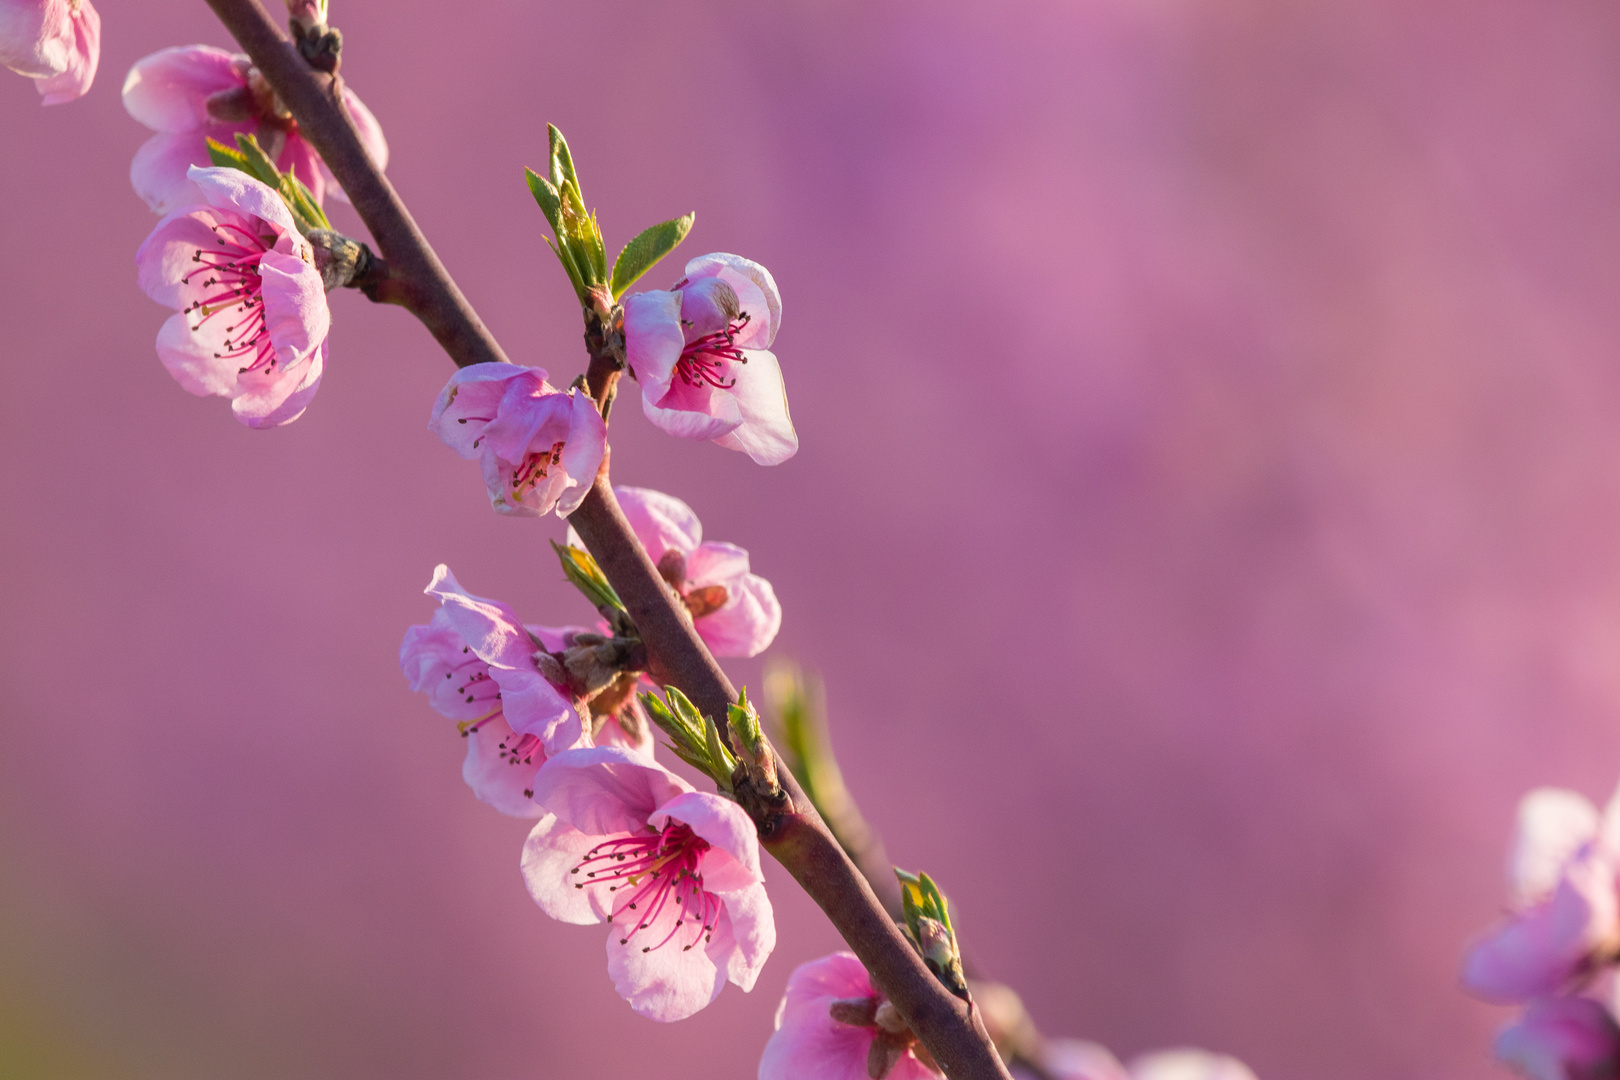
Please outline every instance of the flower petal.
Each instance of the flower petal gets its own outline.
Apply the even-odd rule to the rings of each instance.
[[[188,391],[199,396],[212,395],[234,397],[238,391],[238,361],[221,357],[224,330],[205,324],[201,331],[193,331],[188,313],[180,312],[168,318],[160,329],[156,344],[158,356],[171,375]]]
[[[500,716],[494,716],[465,735],[468,745],[462,771],[463,778],[479,801],[508,816],[531,819],[542,816],[543,811],[531,801],[530,794],[535,776],[543,762],[523,763],[515,762],[503,753],[503,745],[516,737]]]
[[[720,277],[730,283],[742,298],[744,290],[740,287],[744,281],[758,288],[766,306],[766,320],[751,319],[750,330],[764,337],[757,347],[769,348],[773,343],[781,321],[782,308],[780,295],[772,276],[762,265],[742,257],[726,253],[712,253],[689,260],[685,268],[685,277],[690,280],[705,277]]]
[[[254,216],[269,224],[280,235],[300,235],[290,211],[277,192],[258,180],[237,169],[221,167],[200,167],[193,165],[187,171],[186,176],[201,189],[204,199],[212,206]]]
[[[685,554],[698,547],[702,540],[702,526],[696,514],[680,499],[652,489],[615,485],[614,493],[632,529],[646,548],[651,559],[656,563],[666,551],[673,549]]]
[[[100,41],[100,21],[98,13],[89,0],[83,0],[71,16],[71,40],[67,48],[66,65],[63,71],[35,83],[44,105],[60,104],[82,97],[92,85],[99,63]]]
[[[380,172],[385,170],[389,159],[389,149],[381,127],[375,117],[351,89],[344,86],[344,101],[362,142]],[[324,163],[317,159],[327,195],[337,201],[347,203],[351,201]]]
[[[1521,1019],[1500,1034],[1494,1048],[1498,1058],[1528,1080],[1568,1080],[1572,1078],[1612,1077],[1620,1073],[1620,1028],[1605,1008],[1589,998],[1567,997],[1540,1001],[1532,1004]]]
[[[707,947],[717,963],[723,962],[729,980],[745,992],[751,991],[759,974],[777,943],[773,910],[763,883],[739,891],[721,894],[725,910],[725,941],[717,931]],[[705,869],[705,887],[708,888],[708,875]]]
[[[601,838],[585,834],[552,814],[545,814],[532,830],[524,844],[521,867],[526,886],[535,903],[549,916],[565,923],[586,925],[605,922],[611,914],[597,895],[601,890],[576,888],[576,876],[569,873]]]
[[[239,381],[248,383],[248,387],[232,399],[232,409],[238,420],[254,429],[282,426],[295,421],[307,408],[318,390],[327,354],[327,344],[323,340],[319,347],[307,358],[290,367],[280,369],[280,377],[260,382],[250,376],[242,376]]]
[[[1046,1039],[1043,1045],[1043,1064],[1051,1080],[1130,1080],[1126,1070],[1109,1050],[1097,1043],[1072,1039]]]
[[[556,514],[567,517],[584,501],[596,479],[606,453],[606,424],[589,394],[571,389],[572,409],[571,425],[560,463],[570,483],[556,501]]]
[[[259,263],[266,326],[278,360],[285,367],[290,367],[308,355],[316,346],[326,340],[330,327],[330,313],[321,276],[310,263],[278,251],[267,251]]]
[[[129,71],[122,89],[123,104],[133,118],[154,131],[169,133],[196,131],[211,122],[205,105],[212,94],[246,85],[246,57],[209,46],[195,45],[168,48],[141,59]]]
[[[799,966],[790,977],[776,1020],[776,1030],[766,1044],[758,1071],[759,1080],[868,1080],[867,1058],[874,1035],[871,1029],[833,1021],[828,1010],[833,1000],[873,996],[877,994],[862,964],[850,953],[840,952]]]
[[[647,383],[666,383],[671,379],[685,341],[680,321],[681,293],[666,291],[649,291],[630,295],[623,300],[626,361],[635,378],[645,387]]]
[[[658,765],[616,746],[569,750],[550,759],[537,778],[534,799],[537,804],[588,835],[603,836],[644,831],[650,816],[659,806],[692,789],[688,783]]]
[[[696,835],[709,843],[712,848],[701,857],[700,866],[707,891],[717,893],[739,891],[763,883],[759,860],[758,834],[754,823],[736,803],[709,792],[689,791],[665,801],[648,818],[647,824],[661,830],[669,819],[686,823]]]
[[[674,937],[685,929],[674,926],[682,909],[676,904],[666,904],[631,938],[626,933],[637,917],[637,912],[624,912],[619,919],[629,918],[630,926],[617,920],[607,940],[608,971],[616,989],[635,1011],[656,1021],[671,1022],[690,1017],[716,999],[725,983],[727,975],[704,948],[682,948]],[[638,944],[643,940],[654,943],[670,939],[660,947]],[[718,930],[710,936],[719,937]]]
[[[769,647],[780,629],[782,612],[772,586],[765,578],[748,574],[727,584],[728,600],[722,608],[694,621],[695,629],[714,655],[722,657],[752,658]]]
[[[152,211],[163,214],[192,207],[205,201],[200,189],[187,177],[187,170],[193,165],[207,161],[206,140],[212,130],[198,129],[180,133],[159,133],[148,139],[137,151],[131,163],[130,180],[135,193],[144,200]]]
[[[512,669],[491,664],[491,675],[499,687],[506,718],[514,730],[540,739],[549,756],[577,747],[586,739],[582,721],[570,701],[535,668],[531,658],[526,667]]]
[[[500,362],[488,362],[457,369],[436,398],[430,417],[429,428],[448,446],[464,459],[473,460],[482,456],[481,442],[485,428],[495,417],[509,381],[521,377],[533,378],[543,382],[546,374],[543,369],[522,367]]]
[[[743,422],[729,433],[714,440],[723,447],[744,452],[760,465],[776,465],[792,457],[798,450],[798,437],[792,423],[779,363],[772,352],[760,350],[747,352],[747,364],[731,366],[736,382],[730,392]]]
[[[1525,795],[1518,806],[1516,829],[1509,860],[1509,877],[1515,905],[1526,906],[1538,902],[1552,893],[1560,881],[1565,864],[1582,846],[1597,836],[1599,829],[1598,811],[1590,801],[1576,792],[1557,788],[1538,788]]]
[[[449,611],[442,607],[435,610],[429,624],[409,627],[401,644],[399,662],[413,692],[428,693],[431,706],[441,715],[452,720],[472,720],[490,711],[495,688],[488,675],[488,665],[472,653],[452,623]]]
[[[67,69],[72,41],[72,31],[66,3],[35,0],[0,0],[0,65],[24,76],[36,79],[49,79]]]
[[[671,383],[655,383],[643,379],[642,400],[644,413],[655,426],[676,437],[698,440],[716,440],[737,428],[744,420],[732,394],[700,381],[694,386],[678,379]]]
[[[1132,1080],[1256,1080],[1252,1071],[1240,1061],[1232,1057],[1190,1048],[1157,1051],[1139,1057],[1130,1062],[1129,1071]]]
[[[471,595],[463,589],[444,563],[436,567],[425,593],[440,600],[452,625],[475,654],[494,668],[513,670],[532,669],[535,646],[510,607],[497,601]]]

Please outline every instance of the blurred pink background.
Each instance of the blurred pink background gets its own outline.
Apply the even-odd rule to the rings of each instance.
[[[520,172],[543,161],[545,122],[564,128],[613,249],[645,224],[694,209],[698,226],[680,254],[735,250],[768,264],[786,295],[781,355],[804,450],[780,469],[653,433],[629,396],[614,418],[615,477],[679,494],[777,586],[787,617],[775,650],[825,672],[846,774],[897,858],[942,880],[978,962],[1021,990],[1046,1032],[1100,1039],[1121,1054],[1185,1043],[1235,1053],[1267,1080],[1487,1078],[1489,1037],[1505,1017],[1455,989],[1460,949],[1502,909],[1501,858],[1519,794],[1547,782],[1605,796],[1620,770],[1620,14],[1597,0],[963,3],[832,0],[705,4],[332,1],[349,79],[387,128],[395,184],[512,357],[570,379],[583,365],[576,311]],[[394,655],[436,561],[540,623],[584,618],[544,544],[562,525],[496,518],[475,473],[425,431],[426,411],[451,367],[408,316],[338,295],[328,376],[312,409],[290,429],[253,433],[171,381],[151,349],[165,312],[135,290],[132,255],[153,222],[124,179],[145,131],[123,114],[117,91],[131,62],[170,43],[229,43],[201,3],[103,3],[103,69],[88,99],[45,111],[23,79],[0,77],[0,544],[5,554],[0,836],[0,1066],[16,1075],[115,1078],[751,1077],[787,974],[837,943],[821,914],[772,867],[781,943],[752,995],[731,989],[694,1021],[662,1027],[631,1014],[605,977],[600,931],[552,924],[530,904],[516,870],[525,825],[481,807],[459,781],[460,740],[401,679]],[[758,662],[729,666],[757,686]]]

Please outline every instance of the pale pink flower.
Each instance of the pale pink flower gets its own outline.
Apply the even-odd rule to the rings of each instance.
[[[867,970],[851,952],[837,952],[799,966],[791,975],[776,1015],[776,1030],[766,1044],[758,1070],[758,1080],[937,1080],[941,1073],[885,996],[873,986]]]
[[[734,255],[715,252],[689,261],[684,276],[671,290],[636,293],[623,300],[625,345],[628,367],[641,386],[644,413],[660,429],[683,438],[711,440],[726,448],[743,451],[760,464],[775,465],[795,454],[799,443],[791,421],[780,365],[770,349],[781,322],[781,301],[771,274],[758,264]]]
[[[1255,1074],[1243,1063],[1235,1058],[1198,1049],[1184,1048],[1155,1051],[1131,1060],[1128,1071],[1130,1080],[1256,1080]]]
[[[578,924],[612,922],[607,947],[609,973],[615,987],[637,1012],[656,1020],[675,1021],[696,1013],[716,998],[727,980],[749,991],[775,943],[774,920],[760,869],[756,829],[741,807],[717,795],[699,791],[652,761],[617,746],[568,751],[550,759],[535,780],[534,801],[547,812],[526,840],[521,866],[530,894],[543,911],[561,921]]]
[[[464,459],[479,460],[492,506],[500,513],[518,516],[541,516],[555,509],[560,517],[573,512],[587,495],[605,454],[606,426],[590,396],[576,388],[563,392],[547,384],[545,369],[493,362],[460,368],[444,387],[433,406],[429,428]]]
[[[236,133],[252,134],[282,172],[294,175],[308,187],[319,203],[330,189],[335,198],[344,198],[331,175],[246,55],[202,45],[166,48],[135,63],[126,78],[122,93],[126,110],[138,121],[157,133],[138,150],[130,171],[133,188],[156,213],[164,213],[199,200],[188,179],[187,167],[210,165],[206,144],[208,137],[234,149]],[[344,102],[372,159],[381,169],[387,165],[388,148],[378,122],[357,96],[345,86]]]
[[[658,491],[627,486],[615,486],[614,492],[630,524],[663,577],[677,590],[694,619],[694,627],[715,656],[752,658],[770,645],[780,628],[782,610],[770,582],[750,572],[748,551],[729,543],[703,542],[701,522],[683,501]],[[584,547],[577,535],[571,531],[568,540],[572,546]]]
[[[1617,892],[1617,832],[1620,828],[1620,797],[1601,815],[1583,796],[1559,789],[1538,789],[1521,800],[1515,837],[1510,853],[1508,870],[1515,913],[1508,921],[1479,939],[1466,957],[1462,976],[1465,987],[1479,997],[1498,1002],[1523,1001],[1557,992],[1592,974],[1603,955],[1611,953],[1620,937],[1620,896]]]
[[[1041,1064],[1050,1080],[1131,1080],[1130,1075],[1125,1068],[1107,1048],[1095,1042],[1073,1039],[1051,1039],[1044,1042]]]
[[[277,192],[236,169],[191,168],[191,181],[209,205],[180,209],[163,218],[137,252],[138,283],[151,299],[178,310],[160,329],[156,349],[167,370],[191,393],[227,397],[238,420],[256,429],[289,423],[302,413],[318,388],[324,366],[330,317],[321,274],[314,268],[312,251]]]
[[[1596,1001],[1581,997],[1561,997],[1534,1002],[1517,1022],[1502,1032],[1493,1047],[1498,1058],[1528,1080],[1620,1080],[1620,1028],[1606,1009]]]
[[[0,65],[35,80],[44,105],[60,104],[80,97],[90,89],[99,62],[100,40],[100,16],[89,0],[0,0]]]

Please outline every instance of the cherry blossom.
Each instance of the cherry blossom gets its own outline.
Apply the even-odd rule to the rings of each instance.
[[[1599,1002],[1583,997],[1565,997],[1539,1001],[1531,1005],[1520,1020],[1502,1032],[1495,1044],[1496,1057],[1529,1080],[1613,1080],[1620,1075],[1620,1026]]]
[[[748,991],[775,944],[774,920],[760,870],[756,829],[741,807],[717,795],[699,791],[652,761],[617,746],[568,751],[550,759],[535,779],[534,800],[546,812],[525,843],[521,867],[533,900],[551,917],[574,924],[612,923],[607,945],[609,973],[616,989],[638,1013],[660,1021],[677,1021],[698,1012],[716,998],[727,980]]]
[[[634,531],[665,579],[679,592],[701,638],[717,657],[753,657],[771,645],[781,625],[781,608],[770,582],[750,572],[748,551],[728,543],[702,541],[702,523],[684,501],[654,490],[616,485],[613,491]],[[577,534],[570,532],[569,544],[584,547]]]
[[[588,493],[604,458],[607,428],[590,396],[576,388],[563,392],[547,384],[545,369],[494,362],[459,368],[438,396],[431,415],[429,428],[464,459],[480,461],[491,504],[500,513],[518,516],[541,516],[553,510],[563,517],[575,510]]]
[[[209,165],[208,137],[234,148],[236,133],[252,134],[281,171],[298,177],[320,203],[329,189],[337,199],[343,196],[315,151],[301,135],[297,125],[246,55],[208,46],[198,45],[164,49],[137,62],[127,75],[122,92],[125,109],[139,122],[156,132],[136,153],[130,172],[133,188],[160,215],[198,200],[188,178],[188,166]],[[380,168],[387,165],[388,148],[379,123],[357,96],[345,86],[342,98],[368,152]]]
[[[1255,1080],[1254,1074],[1245,1064],[1230,1056],[1192,1048],[1183,1048],[1154,1051],[1134,1058],[1127,1069],[1107,1048],[1093,1042],[1073,1039],[1048,1039],[1042,1047],[1042,1064],[1048,1080]],[[1015,1067],[1014,1075],[1024,1075],[1025,1071]]]
[[[779,363],[770,349],[780,324],[782,304],[773,279],[763,266],[732,254],[714,253],[688,261],[683,279],[670,290],[636,293],[623,300],[626,358],[631,372],[641,384],[644,413],[660,429],[683,438],[711,440],[726,448],[743,451],[760,464],[773,465],[791,458],[798,448]]]
[[[0,65],[34,80],[45,106],[68,102],[85,94],[91,86],[99,62],[100,40],[100,18],[91,0],[0,0]]]
[[[1620,901],[1616,889],[1617,859],[1616,835],[1620,832],[1620,796],[1601,814],[1581,795],[1559,789],[1539,789],[1522,799],[1508,869],[1516,914],[1474,944],[1465,961],[1462,981],[1471,992],[1488,1000],[1503,1002],[1525,1001],[1558,992],[1592,973],[1601,956],[1612,953],[1620,939]]]
[[[766,1044],[758,1071],[758,1080],[933,1080],[943,1074],[890,1003],[873,985],[865,966],[850,952],[838,952],[800,966],[791,975],[776,1015],[776,1030]]]
[[[178,382],[191,393],[230,398],[237,419],[253,428],[283,425],[299,417],[315,394],[323,372],[330,319],[322,278],[313,263],[313,253],[277,192],[235,169],[193,167],[187,174],[208,205],[179,209],[161,220],[136,254],[139,286],[154,300],[178,310],[163,325],[156,340],[159,357]]]

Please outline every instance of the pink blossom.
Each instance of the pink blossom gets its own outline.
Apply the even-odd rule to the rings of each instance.
[[[776,1030],[766,1044],[758,1070],[758,1080],[934,1080],[942,1074],[883,994],[874,987],[867,971],[853,953],[838,952],[800,966],[791,975],[776,1017]]]
[[[1254,1073],[1243,1063],[1235,1058],[1198,1049],[1184,1048],[1156,1051],[1132,1059],[1128,1071],[1131,1080],[1256,1080]]]
[[[541,516],[555,509],[559,517],[571,513],[586,497],[604,458],[607,429],[590,396],[575,388],[563,393],[547,383],[544,369],[494,362],[459,368],[439,394],[430,417],[430,429],[463,458],[480,460],[491,504],[500,513],[518,516]]]
[[[299,417],[317,391],[324,366],[330,317],[321,276],[313,266],[313,253],[277,192],[234,168],[193,168],[188,175],[209,205],[180,209],[163,218],[137,252],[138,282],[149,297],[178,311],[166,321],[157,338],[157,351],[166,368],[190,393],[228,397],[237,419],[253,428],[283,425]]]
[[[623,303],[626,356],[631,372],[641,384],[644,413],[660,429],[683,438],[711,440],[727,448],[745,452],[759,464],[774,465],[791,458],[798,448],[778,360],[769,350],[781,322],[781,302],[773,278],[763,266],[735,255],[716,253],[693,259],[686,265],[684,278],[669,291],[649,291],[628,296]]]
[[[750,572],[748,552],[730,543],[703,542],[701,522],[685,502],[658,491],[618,485],[613,490],[629,522],[662,575],[679,592],[694,620],[694,627],[716,657],[752,657],[769,647],[781,624],[781,609],[770,582]],[[568,542],[577,548],[584,545],[572,531]]]
[[[715,1000],[727,979],[748,991],[775,944],[774,920],[760,870],[756,829],[741,807],[717,795],[698,791],[654,762],[617,746],[568,751],[551,759],[535,778],[534,801],[546,811],[526,841],[521,867],[533,900],[551,917],[574,924],[613,923],[607,944],[609,974],[618,992],[641,1014],[660,1021],[683,1020]]]
[[[0,0],[0,65],[35,80],[44,105],[60,104],[81,97],[91,86],[99,62],[100,40],[100,16],[89,0]]]
[[[164,213],[199,200],[188,179],[187,167],[210,164],[205,141],[210,138],[234,148],[237,133],[252,134],[282,172],[292,174],[309,187],[319,203],[331,184],[334,197],[343,198],[324,164],[246,56],[205,45],[166,48],[135,63],[122,86],[125,109],[138,121],[157,133],[138,150],[131,167],[131,185],[156,213]],[[366,148],[380,168],[387,165],[388,149],[378,122],[357,96],[345,86],[344,102]]]
[[[1601,955],[1611,951],[1620,940],[1620,897],[1617,893],[1616,821],[1620,819],[1619,803],[1612,801],[1604,815],[1578,794],[1557,789],[1538,789],[1522,799],[1509,861],[1510,888],[1516,910],[1510,919],[1475,942],[1464,962],[1463,983],[1472,993],[1491,1001],[1514,1002],[1555,993],[1592,974]]]
[[[1052,1080],[1130,1080],[1130,1075],[1125,1068],[1107,1048],[1094,1042],[1072,1039],[1049,1039],[1043,1045],[1042,1062],[1046,1075]]]
[[[1596,1001],[1580,997],[1560,997],[1533,1002],[1519,1021],[1502,1032],[1495,1044],[1496,1057],[1529,1080],[1615,1080],[1620,1077],[1620,1029],[1606,1009]]]

